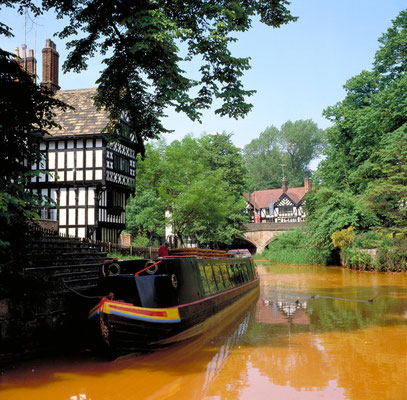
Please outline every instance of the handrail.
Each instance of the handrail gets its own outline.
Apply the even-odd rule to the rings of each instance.
[[[157,262],[137,272],[136,272],[134,276],[137,277],[139,276],[139,274],[157,265],[163,261],[163,259],[162,259]]]

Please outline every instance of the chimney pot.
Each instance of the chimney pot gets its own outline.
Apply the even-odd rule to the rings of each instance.
[[[304,184],[305,192],[308,192],[311,188],[312,187],[311,182],[311,178],[304,178]]]
[[[282,182],[282,187],[283,193],[287,192],[288,188],[287,181],[285,177],[283,177]]]
[[[15,52],[16,57],[20,58],[19,49],[18,45],[17,47],[16,45]]]

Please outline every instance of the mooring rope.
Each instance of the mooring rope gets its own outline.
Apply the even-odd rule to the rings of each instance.
[[[70,288],[63,280],[63,284],[65,287],[67,289],[81,297],[89,299],[101,299],[107,296],[91,296],[85,295],[72,288]]]

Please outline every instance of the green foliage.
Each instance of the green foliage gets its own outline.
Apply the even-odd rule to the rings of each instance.
[[[314,245],[318,248],[332,249],[326,240],[334,231],[353,226],[358,235],[353,248],[346,249],[345,255],[349,265],[365,265],[364,256],[357,252],[357,248],[364,245],[383,247],[383,251],[376,260],[378,270],[394,269],[396,265],[401,265],[402,261],[396,259],[383,237],[390,234],[390,238],[396,234],[403,236],[407,233],[407,100],[405,94],[407,83],[407,54],[404,50],[407,45],[407,11],[402,11],[393,22],[393,26],[379,39],[381,46],[377,52],[372,71],[363,71],[358,75],[348,80],[345,86],[346,94],[344,100],[325,110],[324,114],[334,125],[327,130],[326,158],[321,162],[314,180],[320,184],[314,191],[307,196],[306,205],[310,235]],[[382,233],[381,237],[374,237],[378,233],[370,233],[366,236],[360,235],[374,227],[376,232]]]
[[[307,224],[309,232],[310,243],[315,248],[331,252],[334,248],[331,237],[334,232],[351,226],[355,227],[357,232],[365,230],[376,223],[376,217],[365,205],[363,201],[347,191],[340,192],[332,188],[324,187],[319,187],[306,194],[305,208],[307,215]]]
[[[268,128],[260,134],[259,138],[252,140],[244,149],[244,155],[246,166],[248,170],[254,187],[259,190],[264,189],[281,188],[282,172],[281,164],[285,165],[284,171],[287,179],[291,187],[302,186],[304,177],[312,175],[308,165],[312,160],[319,156],[323,148],[324,142],[324,131],[318,128],[316,124],[311,120],[300,120],[294,122],[288,121],[282,125],[280,130],[273,126]]]
[[[0,49],[0,186],[0,245],[1,273],[9,275],[18,274],[27,263],[24,249],[31,230],[28,222],[38,217],[36,212],[39,207],[47,205],[47,200],[40,195],[36,195],[27,190],[31,182],[31,178],[40,172],[31,171],[30,165],[41,162],[41,154],[38,147],[38,139],[50,128],[57,125],[53,122],[53,107],[64,107],[63,103],[53,98],[51,94],[33,83],[30,76],[25,73],[14,61],[14,56]]]
[[[350,245],[353,241],[355,237],[355,233],[354,232],[355,228],[353,226],[349,226],[347,229],[343,229],[339,231],[334,232],[331,237],[334,247],[339,247],[341,250]]]
[[[327,258],[328,254],[327,252],[319,251],[310,247],[306,232],[301,229],[297,229],[285,232],[278,235],[268,246],[268,247],[262,255],[272,262],[275,262],[289,264],[326,264],[328,260]]]
[[[219,106],[214,113],[235,118],[244,117],[253,107],[246,101],[255,91],[242,88],[241,77],[250,67],[248,57],[233,57],[230,48],[237,40],[235,34],[249,30],[254,17],[269,26],[276,27],[296,20],[286,7],[291,3],[285,0],[227,0],[220,2],[208,2],[204,0],[195,0],[186,2],[155,0],[138,1],[124,0],[119,2],[93,1],[45,0],[36,9],[39,14],[43,10],[55,9],[59,18],[65,18],[67,25],[59,34],[59,38],[72,38],[67,47],[71,50],[64,64],[64,71],[80,72],[88,68],[88,61],[99,51],[103,57],[105,66],[98,80],[97,105],[110,111],[111,123],[106,130],[114,135],[121,116],[126,115],[130,130],[136,134],[143,154],[143,139],[156,138],[166,130],[160,122],[168,106],[179,112],[183,112],[193,120],[199,120],[204,109],[210,108],[214,98]],[[181,65],[190,62],[192,66],[199,65],[197,73],[187,76]],[[6,6],[25,5],[34,8],[34,1],[6,1]],[[9,33],[4,24],[0,28]]]
[[[369,206],[379,216],[381,229],[386,232],[397,233],[407,233],[407,123],[401,127],[385,136],[381,142],[381,147],[375,155],[374,158],[373,170],[377,176],[367,186],[365,197],[368,202]]]
[[[146,159],[138,162],[136,192],[134,198],[130,199],[127,209],[127,228],[135,235],[145,234],[149,236],[153,234],[163,235],[166,224],[172,225],[173,233],[182,241],[186,237],[195,238],[201,246],[217,247],[232,243],[233,239],[241,236],[242,228],[247,218],[243,213],[246,204],[240,194],[246,183],[246,176],[241,153],[231,142],[231,135],[223,133],[214,135],[204,135],[197,139],[187,135],[182,141],[174,141],[168,146],[162,141],[147,146]]]
[[[117,258],[120,260],[134,260],[141,259],[144,258],[139,256],[133,255],[135,256],[128,255],[124,255],[120,253],[114,252],[107,254],[107,257],[112,258]]]

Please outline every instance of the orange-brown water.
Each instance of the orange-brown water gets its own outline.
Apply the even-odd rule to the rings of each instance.
[[[224,329],[194,341],[142,356],[130,356],[114,361],[103,361],[86,355],[29,361],[11,370],[4,371],[0,377],[0,400],[59,400],[200,399],[262,399],[397,400],[407,399],[407,274],[380,274],[349,271],[338,268],[282,266],[263,263],[258,266],[261,277],[261,293],[258,302],[237,321],[224,321]],[[373,303],[347,300],[364,300],[373,299]]]

